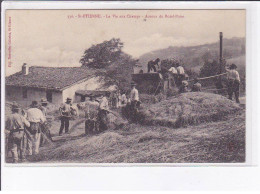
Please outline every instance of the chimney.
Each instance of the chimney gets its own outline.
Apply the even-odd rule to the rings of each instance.
[[[25,62],[22,67],[22,72],[24,75],[28,75],[29,73],[29,68],[27,64]]]

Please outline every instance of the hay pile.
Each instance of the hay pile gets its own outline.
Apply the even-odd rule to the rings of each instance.
[[[140,112],[141,123],[151,125],[156,125],[167,126],[177,128],[182,126],[191,125],[213,121],[217,121],[224,120],[228,114],[233,114],[243,109],[239,105],[223,96],[215,94],[198,92],[192,92],[188,93],[184,93],[176,97],[172,97],[168,99],[152,105],[149,107],[141,111]]]
[[[242,113],[228,116],[229,120],[201,124],[197,126],[191,126],[174,130],[171,128],[159,126],[144,126],[137,124],[131,124],[124,127],[124,129],[115,131],[109,131],[93,136],[77,136],[53,146],[44,147],[40,150],[40,154],[30,160],[34,162],[55,162],[100,163],[186,163],[221,162],[245,162],[245,113]]]

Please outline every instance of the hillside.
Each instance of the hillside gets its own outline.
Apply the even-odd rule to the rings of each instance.
[[[203,57],[207,57],[218,60],[219,54],[219,42],[214,43],[201,45],[196,46],[184,47],[171,46],[167,48],[153,51],[140,56],[139,60],[140,64],[145,71],[148,71],[146,66],[148,61],[158,58],[163,59],[175,58],[179,60],[182,60],[185,65],[186,69],[192,69],[198,72],[200,68],[203,64]],[[223,56],[228,62],[245,55],[245,38],[233,38],[229,39],[223,39]],[[242,57],[240,63],[242,64],[241,68],[245,68],[245,57]]]

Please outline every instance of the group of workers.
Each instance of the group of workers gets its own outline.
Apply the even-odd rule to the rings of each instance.
[[[30,156],[38,154],[41,141],[41,132],[46,127],[46,107],[47,101],[44,99],[41,100],[41,105],[39,106],[37,101],[33,101],[29,108],[25,113],[15,101],[11,106],[12,114],[7,118],[6,123],[6,132],[8,133],[7,138],[7,152],[10,150],[12,154],[12,158],[14,163],[19,162],[19,158],[22,162],[26,160],[26,156]]]
[[[236,71],[237,67],[235,64],[231,64],[229,68],[228,66],[226,69],[227,79],[227,89],[228,99],[232,100],[233,99],[233,95],[234,93],[236,103],[240,103],[239,96],[240,81],[240,77],[238,72],[237,69]],[[199,79],[197,78],[196,78],[192,81],[194,81],[190,91],[195,92],[201,91],[201,83],[199,83]],[[188,86],[189,85],[187,80],[183,80],[179,90],[180,93],[187,92],[189,91]]]
[[[201,91],[201,83],[199,82],[199,78],[195,78],[193,81],[193,86],[192,84],[191,89],[188,89],[189,83],[187,79],[187,75],[183,67],[180,63],[176,62],[171,65],[171,66],[168,70],[168,78],[172,86],[178,87],[179,89],[179,93],[188,92],[188,91],[197,92]],[[234,63],[230,67],[226,68],[227,76],[227,89],[228,97],[231,101],[234,93],[236,103],[240,103],[239,99],[239,95],[240,79],[239,74],[237,70],[236,71],[237,67]],[[149,73],[153,70],[155,72],[162,72],[162,68],[159,63],[161,61],[158,57],[157,59],[149,61],[147,65],[148,69],[148,73]]]
[[[110,109],[115,109],[122,108],[122,112],[124,116],[126,111],[128,115],[131,111],[135,111],[140,104],[139,99],[139,93],[137,89],[135,87],[136,85],[133,81],[131,84],[131,92],[127,96],[125,92],[120,93],[120,90],[115,93],[110,93],[108,92],[99,97],[99,101],[94,95],[90,95],[89,98],[90,99],[85,102],[85,116],[86,120],[85,125],[85,133],[88,134],[93,134],[101,132],[107,130],[109,121],[108,117],[108,113],[110,113],[114,114],[113,110]]]

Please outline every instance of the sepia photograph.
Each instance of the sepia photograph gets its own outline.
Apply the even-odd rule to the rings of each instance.
[[[235,164],[246,163],[246,9],[153,9],[75,10],[7,9],[5,13],[5,83],[4,134],[4,163],[17,165],[32,164],[138,164],[197,164],[201,163],[224,164]]]

